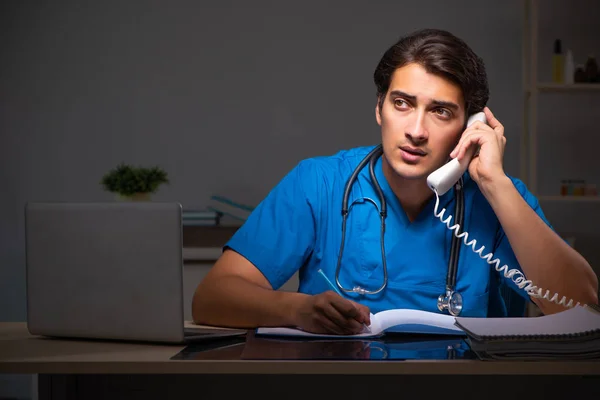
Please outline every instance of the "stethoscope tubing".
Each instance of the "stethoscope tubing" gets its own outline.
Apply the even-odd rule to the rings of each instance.
[[[383,153],[382,145],[380,144],[370,151],[357,166],[346,183],[342,201],[342,228],[341,243],[336,266],[335,278],[336,284],[341,290],[347,293],[358,293],[363,295],[367,294],[372,295],[381,292],[387,285],[388,281],[384,242],[385,224],[385,220],[387,216],[387,205],[384,194],[374,172],[374,167],[377,160]],[[359,287],[348,289],[343,286],[339,279],[341,264],[345,243],[346,225],[349,212],[352,206],[348,206],[350,191],[360,172],[369,163],[369,170],[371,179],[380,201],[380,208],[372,199],[366,199],[372,202],[378,210],[381,220],[381,246],[383,273],[384,275],[382,285],[377,289],[372,291]],[[455,291],[460,251],[460,240],[453,234],[452,239],[446,281],[446,298],[449,294],[461,296]],[[464,220],[464,202],[463,181],[461,177],[455,186],[456,201],[455,208],[455,213],[456,219],[462,227]],[[438,308],[444,308],[440,304],[441,300],[438,300]],[[446,308],[451,308],[446,305]]]

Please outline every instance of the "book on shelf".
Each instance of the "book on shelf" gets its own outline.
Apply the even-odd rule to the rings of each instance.
[[[224,216],[242,222],[247,219],[254,209],[254,207],[231,199],[227,197],[219,195],[212,195],[209,200],[208,209],[220,213]]]
[[[210,210],[184,209],[182,213],[182,221],[183,225],[190,226],[216,226],[220,224],[221,219],[224,215],[222,213],[214,210]]]
[[[408,309],[391,309],[378,312],[370,315],[370,325],[365,327],[362,333],[350,335],[320,334],[305,331],[298,328],[282,327],[258,327],[255,335],[274,336],[302,337],[309,338],[366,338],[382,336],[387,333],[409,333],[443,335],[460,335],[464,336],[464,332],[460,328],[455,325],[455,317],[449,315],[420,310]]]
[[[462,329],[467,335],[467,341],[472,350],[482,359],[508,360],[512,359],[531,360],[558,359],[600,359],[600,308],[595,305],[577,305],[561,312],[553,314],[527,318],[480,318],[456,317],[456,325]]]

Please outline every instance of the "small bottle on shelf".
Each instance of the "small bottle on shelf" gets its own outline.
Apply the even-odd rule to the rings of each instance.
[[[554,51],[552,59],[552,81],[555,83],[564,83],[564,57],[562,51],[562,45],[560,39],[556,39],[554,43]]]
[[[569,179],[568,181],[567,179],[567,195],[571,196],[572,194],[573,196],[574,184],[573,180]]]
[[[585,185],[585,180],[584,180],[578,179],[580,180],[575,180],[573,190],[573,195],[576,196],[582,196],[584,195]]]
[[[594,54],[590,54],[586,62],[585,66],[585,70],[586,78],[587,82],[593,83],[598,82],[599,78],[598,73],[598,65],[596,61]]]
[[[596,196],[598,195],[597,188],[596,184],[588,183],[587,185],[586,183],[584,195],[587,196]]]
[[[574,83],[575,73],[575,66],[573,56],[571,49],[568,49],[566,53],[565,60],[564,77],[566,85],[567,84],[572,84]]]
[[[576,68],[575,70],[574,77],[574,82],[577,83],[583,83],[587,82],[587,79],[585,69],[583,65],[579,64]]]
[[[560,181],[562,182],[561,183],[560,192],[561,196],[567,196],[569,191],[569,181],[564,179]]]

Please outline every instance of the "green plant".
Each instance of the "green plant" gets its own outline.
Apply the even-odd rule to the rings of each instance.
[[[140,193],[154,193],[162,183],[168,184],[169,180],[166,172],[159,167],[153,167],[149,168],[141,167],[136,167],[122,163],[115,168],[111,170],[102,177],[101,183],[105,190],[125,196],[129,196]]]

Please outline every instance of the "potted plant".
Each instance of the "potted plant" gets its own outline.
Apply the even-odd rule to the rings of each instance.
[[[122,163],[105,174],[101,179],[101,183],[105,190],[117,194],[118,199],[139,201],[140,200],[150,200],[150,195],[158,190],[161,184],[168,184],[169,180],[166,172],[159,167],[136,167]]]

